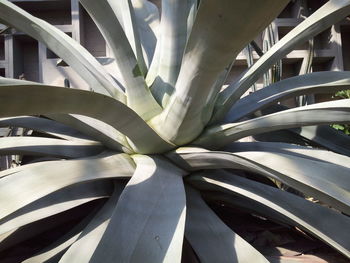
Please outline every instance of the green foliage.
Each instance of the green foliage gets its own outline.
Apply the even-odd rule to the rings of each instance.
[[[112,51],[116,64],[115,80],[87,50],[53,26],[29,14],[7,0],[0,0],[0,22],[24,32],[44,43],[57,54],[89,84],[92,91],[77,90],[20,80],[0,78],[0,127],[23,127],[35,131],[32,137],[10,137],[0,139],[0,153],[4,155],[22,155],[23,165],[0,172],[0,261],[47,262],[180,262],[190,255],[194,262],[268,262],[264,255],[234,231],[231,220],[239,215],[226,217],[238,209],[252,216],[296,227],[327,244],[349,258],[350,202],[350,139],[337,136],[329,139],[330,124],[350,123],[350,99],[345,99],[286,110],[277,102],[287,98],[334,89],[341,90],[349,86],[350,72],[325,72],[308,74],[276,82],[243,98],[244,93],[275,64],[296,47],[339,21],[350,13],[350,0],[330,0],[273,46],[254,64],[227,87],[223,86],[235,59],[242,49],[276,18],[289,1],[285,0],[207,1],[178,1],[162,0],[161,14],[156,6],[147,0],[79,0],[95,22]],[[270,181],[278,181],[305,195],[321,201],[322,206],[273,186]],[[265,142],[240,142],[244,137],[263,134]],[[227,214],[214,213],[215,205],[220,206]],[[316,144],[323,149],[310,147]]]
[[[343,91],[338,91],[335,95],[335,97],[337,97],[345,99],[349,99],[350,97],[350,90],[341,90]]]
[[[332,127],[345,133],[345,134],[350,135],[350,126],[348,125],[337,124],[333,124]]]
[[[330,125],[335,129],[341,131],[348,135],[350,135],[350,125],[346,124],[332,124],[334,125]],[[339,92],[335,93],[335,97],[338,98],[346,99],[350,99],[350,90],[343,90],[341,91],[337,91]]]

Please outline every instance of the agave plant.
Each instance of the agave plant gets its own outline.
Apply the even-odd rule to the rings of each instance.
[[[0,138],[0,152],[5,155],[31,155],[40,156],[36,161],[0,172],[0,251],[17,250],[23,240],[34,240],[46,248],[21,258],[27,262],[181,262],[184,239],[189,243],[200,262],[268,262],[265,257],[224,223],[205,201],[209,199],[239,207],[273,221],[294,226],[321,240],[346,256],[350,258],[350,184],[349,139],[338,135],[328,138],[331,129],[329,124],[350,122],[350,99],[321,103],[290,109],[281,107],[275,112],[271,107],[283,99],[311,93],[333,92],[346,89],[350,82],[350,72],[331,72],[313,73],[282,80],[241,98],[244,93],[273,65],[295,47],[313,37],[350,14],[350,0],[331,0],[306,19],[270,49],[235,81],[228,86],[223,85],[237,54],[274,20],[289,1],[285,0],[243,1],[215,0],[162,0],[160,20],[157,6],[145,0],[79,0],[95,22],[113,53],[119,77],[112,77],[88,51],[60,30],[20,9],[9,1],[0,0],[0,22],[23,32],[44,43],[77,72],[88,84],[91,91],[72,89],[7,78],[0,78],[0,126],[23,127],[37,131],[37,136]],[[313,147],[299,146],[290,135],[281,134],[281,142],[239,142],[242,138],[264,133],[267,137],[277,130],[295,129],[287,132],[300,133]],[[273,186],[269,181],[282,183],[310,197],[322,201],[321,205]],[[55,243],[45,244],[45,237],[60,225],[66,226],[65,231],[55,231]]]

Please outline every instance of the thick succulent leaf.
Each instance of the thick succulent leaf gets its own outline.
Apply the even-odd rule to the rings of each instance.
[[[52,161],[41,164],[31,165],[27,169],[23,165],[23,169],[0,179],[0,214],[2,218],[43,197],[65,187],[75,184],[95,180],[99,180],[108,178],[125,177],[131,176],[134,170],[134,164],[128,155],[124,154],[114,154],[103,157],[66,161]]]
[[[19,172],[20,171],[21,171],[25,168],[32,166],[39,165],[34,163],[35,164],[29,164],[25,166],[17,166],[13,168],[9,169],[11,168],[1,171],[0,172],[0,178],[8,176]]]
[[[14,174],[24,170],[30,168],[37,166],[41,166],[44,164],[53,160],[57,160],[59,158],[49,157],[42,157],[40,163],[35,163],[37,162],[26,164],[27,165],[22,165],[14,167],[10,169],[5,169],[7,170],[0,171],[0,178],[8,176],[12,174]],[[59,160],[61,160],[60,158]]]
[[[164,53],[164,42],[162,45],[161,39],[163,38],[161,29],[160,24],[158,22],[156,30],[157,40],[156,46],[154,51],[154,55],[146,78],[147,86],[151,86],[157,77],[159,69],[165,72],[164,69],[160,69],[161,56],[169,56],[171,53]],[[187,21],[187,40],[195,19],[198,5],[197,0],[186,0],[183,2],[187,2],[187,6],[184,6],[184,3],[175,3],[175,4],[168,0],[165,0],[160,4],[166,6],[168,12],[173,11],[171,18],[174,19],[174,15],[184,16],[184,14],[180,14],[179,10],[175,10],[171,7],[175,7],[176,5],[180,5],[184,7],[184,11],[189,13],[186,15]],[[168,17],[164,17],[162,29],[164,31],[166,27],[170,27],[173,31],[175,29],[184,31],[186,29],[177,27],[177,25],[169,25],[165,24],[165,21],[168,21]],[[165,32],[167,41],[168,43],[172,43],[168,36],[168,32]],[[184,21],[177,21],[182,25],[183,25]],[[183,59],[181,54],[181,58],[177,58],[177,60]],[[153,90],[153,92],[161,92],[157,90]],[[166,87],[171,91],[173,87],[172,88]],[[174,47],[170,46],[172,49]],[[180,48],[183,50],[183,47]],[[174,52],[177,50],[173,50]]]
[[[216,111],[213,117],[213,122],[222,119],[232,106],[258,79],[265,72],[275,63],[286,55],[298,45],[303,43],[334,24],[340,21],[350,13],[350,2],[347,0],[332,0],[329,1],[292,30],[269,50],[251,67],[238,78],[238,80],[233,83],[221,93],[218,98]]]
[[[297,127],[321,124],[344,123],[350,123],[350,99],[341,100],[321,103],[295,108],[267,115],[246,121],[235,123],[225,124],[208,128],[193,144],[217,149],[229,143],[244,137],[272,131]]]
[[[9,1],[1,0],[0,3],[0,22],[6,24],[19,30],[44,43],[74,69],[90,86],[95,91],[103,94],[107,94],[121,101],[125,101],[125,96],[121,89],[108,73],[104,69],[100,63],[84,48],[69,36],[60,30],[46,22],[31,15],[18,7]]]
[[[297,134],[326,148],[327,149],[331,150],[344,155],[350,156],[350,136],[347,135],[327,125],[322,125],[318,126],[306,126],[299,129],[291,129],[292,132]]]
[[[52,231],[51,230],[55,231],[55,228],[64,226],[62,224],[72,224],[72,219],[76,224],[77,220],[83,220],[93,212],[93,207],[98,207],[102,205],[106,201],[102,199],[97,200],[93,201],[63,212],[58,215],[60,216],[52,216],[32,223],[6,233],[0,236],[0,250],[1,252],[9,248],[14,248],[18,244],[22,242],[39,236],[46,232],[48,233]],[[18,258],[9,262],[19,262]],[[37,246],[37,243],[33,243],[34,247]],[[20,246],[17,246],[17,250],[21,248]],[[21,257],[20,253],[18,256]]]
[[[185,222],[185,209],[186,202],[182,176],[183,172],[168,162],[157,157],[152,157],[137,155],[133,157],[137,165],[135,173],[130,180],[121,195],[110,222],[90,262],[100,262],[102,257],[104,262],[143,262],[180,262]]]
[[[118,151],[131,152],[128,145],[126,137],[115,129],[104,123],[95,119],[89,118],[82,116],[74,116],[66,114],[45,114],[48,118],[55,120],[68,126],[99,141],[110,148]],[[65,137],[65,139],[71,139],[73,138],[68,136],[77,136],[76,133],[65,135],[60,134],[68,131],[66,128],[61,126],[57,123],[53,123],[49,125],[50,121],[36,120],[30,123],[30,128],[45,129],[45,131],[51,133],[54,131],[56,137]],[[0,78],[0,84],[3,85],[44,85],[40,83],[6,78]],[[19,117],[17,118],[7,118],[11,121],[0,122],[6,125],[14,122],[15,126],[18,124],[25,125],[20,127],[27,127],[27,122]],[[58,129],[59,134],[56,134],[56,129]],[[35,118],[34,116],[29,118]]]
[[[59,262],[59,260],[67,249],[76,241],[79,236],[81,232],[75,233],[70,233],[73,231],[70,231],[69,235],[70,236],[66,235],[57,242],[57,241],[53,244],[52,244],[47,248],[43,251],[23,261],[22,263],[38,263],[36,262],[54,263]]]
[[[277,131],[269,132],[256,135],[255,135],[251,138],[254,140],[265,142],[263,141],[270,142],[280,142],[293,144],[298,145],[308,146],[312,145],[316,147],[316,145],[298,135],[293,133],[289,130],[279,130]],[[294,129],[298,129],[300,128],[296,128]]]
[[[132,4],[132,0],[121,0],[116,2],[108,0],[110,4],[114,6],[114,11],[118,18],[124,30],[126,36],[137,59],[140,70],[142,73],[142,75],[146,75],[147,71],[147,67],[144,60],[141,44],[137,21],[133,5]]]
[[[61,226],[65,223],[70,223],[68,222],[72,219],[65,216],[59,217],[55,220],[51,220],[53,218],[45,219],[44,225],[42,221],[36,222],[27,226],[25,226],[13,231],[11,231],[0,237],[0,250],[2,258],[1,257],[1,262],[23,262],[18,259],[24,256],[18,252],[19,249],[23,249],[21,245],[22,242],[25,242],[31,239],[41,235],[45,232],[49,232],[57,227]],[[6,251],[12,250],[17,247],[17,255],[6,256]],[[37,244],[33,243],[34,247]],[[5,260],[3,260],[4,256],[5,253]]]
[[[82,115],[70,114],[45,114],[45,116],[55,121],[66,125],[73,128],[103,144],[104,146],[116,151],[128,153],[133,153],[129,146],[125,135],[124,135],[111,126],[99,120],[88,117]]]
[[[122,27],[119,22],[115,12],[117,3],[111,3],[111,0],[100,1],[90,0],[79,0],[88,12],[95,22],[106,40],[115,58],[125,84],[125,89],[127,97],[127,105],[140,115],[144,119],[148,119],[161,112],[161,108],[154,99],[150,91],[146,85],[144,78],[134,54]],[[132,8],[130,8],[130,1],[126,0],[121,0],[119,4],[125,7],[122,13],[123,17],[127,15],[128,11],[133,12]],[[140,56],[143,57],[142,50]]]
[[[230,110],[225,119],[228,122],[234,122],[258,110],[266,107],[283,99],[314,93],[333,93],[339,90],[343,90],[350,86],[350,72],[347,71],[343,72],[317,72],[285,79],[257,91],[239,100]]]
[[[49,138],[29,136],[19,137],[6,137],[0,138],[0,155],[19,155],[50,156],[62,158],[79,158],[91,156],[96,155],[102,152],[104,148],[100,143],[96,142],[85,143],[81,142],[65,141],[67,140]]]
[[[234,153],[209,151],[198,148],[180,148],[175,152],[168,154],[169,158],[180,166],[188,170],[210,169],[225,168],[246,170],[272,178],[277,180],[296,189],[301,192],[318,199],[350,215],[350,169],[346,167],[324,162],[325,161],[317,161],[298,157],[294,155],[263,151],[255,152],[254,151]]]
[[[141,153],[149,152],[164,151],[172,148],[172,145],[166,142],[133,111],[122,103],[112,98],[96,93],[86,91],[41,85],[0,85],[0,117],[5,117],[26,115],[51,114],[68,114],[70,113],[79,114],[100,120],[108,124],[123,134],[127,135],[136,150]],[[142,134],[138,131],[142,130]]]
[[[74,262],[79,263],[90,262],[95,250],[104,234],[112,216],[123,188],[121,184],[116,184],[115,190],[113,194],[108,201],[84,229],[80,234],[78,238],[69,248],[62,257],[59,262],[61,263],[68,262],[66,263]]]
[[[103,198],[109,197],[114,190],[110,181],[95,181],[97,182],[80,183],[82,184],[73,185],[62,189],[45,196],[27,205],[6,217],[0,220],[0,235],[23,226],[50,216],[57,214],[93,200]]]
[[[96,215],[98,210],[101,207],[98,207],[92,211],[77,224],[73,228],[41,251],[35,255],[31,257],[26,259],[23,263],[33,263],[40,262],[51,263],[58,262],[61,257],[66,250],[78,239],[83,230]],[[102,208],[104,205],[102,202]],[[111,192],[113,192],[113,188]]]
[[[199,0],[187,0],[189,13],[188,12],[187,21],[187,41],[189,37],[193,27],[197,13],[199,4]]]
[[[316,126],[307,126],[285,130],[278,131],[276,137],[276,132],[262,134],[257,136],[258,140],[269,141],[289,142],[295,144],[305,145],[306,142],[308,146],[309,145],[320,146],[338,153],[345,155],[350,156],[350,137],[342,132],[335,129],[327,125],[320,125]],[[262,115],[264,115],[282,111],[290,108],[280,104],[274,104],[267,108],[261,110]]]
[[[348,232],[343,229],[350,229],[350,218],[340,213],[333,210],[311,202],[290,193],[232,174],[222,171],[208,171],[189,178],[190,182],[201,190],[218,191],[241,196],[257,202],[256,209],[259,212],[263,211],[264,216],[270,217],[269,210],[279,213],[284,218],[291,223],[314,235],[350,258],[350,246]],[[236,198],[233,195],[231,199]]]
[[[162,10],[160,26],[159,30],[160,36],[157,43],[159,46],[157,50],[159,53],[157,60],[152,61],[150,71],[147,76],[147,80],[149,84],[152,83],[152,92],[159,103],[164,107],[165,107],[174,89],[180,70],[183,55],[187,39],[187,19],[192,7],[190,3],[194,1],[186,0],[181,1],[173,0],[162,0]]]
[[[217,97],[219,91],[220,91],[224,84],[231,71],[233,64],[234,66],[234,60],[226,69],[221,72],[219,76],[215,82],[213,87],[212,90],[212,94],[209,96],[208,101],[206,106],[203,110],[202,117],[205,123],[209,122],[212,115],[213,110],[215,106],[215,101]]]
[[[20,117],[6,118],[0,118],[0,127],[20,127],[29,129],[37,131],[57,137],[63,139],[73,141],[81,140],[85,141],[88,140],[92,140],[92,139],[69,126],[63,125],[57,122],[44,118],[35,117],[29,116],[18,116]]]
[[[271,142],[236,142],[238,143],[233,143],[225,147],[223,151],[234,152],[259,151],[265,151],[277,153],[282,153],[294,155],[298,157],[314,160],[327,162],[343,166],[350,168],[350,158],[346,156],[329,151],[308,147],[285,143]]]
[[[199,193],[189,187],[186,187],[187,208],[186,219],[185,236],[195,251],[201,262],[205,263],[218,262],[222,263],[227,262],[233,262],[247,263],[256,262],[268,262],[264,257],[247,242],[228,227],[217,216],[205,203],[202,199]]]
[[[149,67],[145,80],[148,87],[151,87],[151,91],[152,89],[152,85],[155,80],[157,76],[160,63],[160,59],[161,41],[161,37],[159,33],[158,34],[156,46],[154,52],[153,58]],[[157,94],[154,94],[155,97],[157,97]],[[159,31],[159,25],[158,27],[158,33]]]
[[[212,89],[217,78],[224,69],[251,40],[274,19],[288,2],[287,0],[275,1],[271,0],[263,1],[239,1],[223,0],[221,1],[201,1],[191,33],[187,42],[179,76],[176,83],[176,89],[170,100],[165,110],[159,117],[154,120],[154,126],[157,127],[164,137],[177,144],[187,143],[197,137],[204,127],[202,112],[212,94]],[[248,15],[250,22],[245,22]]]
[[[92,118],[85,117],[80,115],[73,116],[68,114],[44,114],[49,118],[66,125],[70,127],[99,141],[109,148],[114,150],[128,152],[132,152],[125,136],[114,128],[107,124]],[[8,78],[0,78],[0,84],[3,86],[14,86],[18,85],[37,86],[46,86],[40,83],[21,80],[12,79]],[[49,123],[42,121],[37,124],[38,120],[32,125],[39,125],[39,127],[42,127]],[[45,127],[45,130],[49,129],[55,129],[57,125],[55,124],[50,125],[51,128]],[[26,121],[19,119],[20,124],[24,124]],[[66,130],[63,126],[58,130]]]
[[[159,11],[156,5],[151,2],[147,0],[131,0],[134,10],[136,22],[140,38],[140,42],[142,49],[145,63],[147,68],[149,68],[153,58],[157,41],[159,24]]]

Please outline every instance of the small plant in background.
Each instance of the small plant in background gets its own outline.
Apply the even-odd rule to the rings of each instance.
[[[350,14],[350,0],[331,0],[302,22],[268,50],[236,80],[223,89],[231,65],[240,51],[274,20],[289,0],[242,1],[222,0],[161,1],[161,14],[156,6],[146,0],[79,0],[94,20],[113,53],[119,75],[112,77],[88,51],[59,29],[33,16],[6,0],[0,0],[0,22],[21,31],[42,42],[85,80],[91,91],[73,89],[0,77],[0,126],[21,127],[37,131],[36,136],[7,137],[0,140],[0,152],[5,155],[39,156],[26,164],[0,172],[0,259],[4,261],[45,262],[180,262],[190,255],[195,262],[268,262],[267,258],[233,230],[232,221],[214,212],[213,201],[226,213],[238,208],[258,218],[261,225],[268,220],[295,227],[318,239],[349,258],[350,192],[349,139],[324,136],[333,129],[328,125],[350,123],[350,99],[338,100],[271,112],[271,106],[279,106],[277,101],[306,94],[342,90],[350,85],[350,72],[317,72],[277,81],[245,97],[240,97],[274,65],[293,49]],[[296,128],[312,147],[298,145],[300,140],[281,134],[281,142],[238,142],[242,138],[263,133],[275,138],[274,131]],[[320,200],[324,205],[320,205],[275,187],[270,180],[280,182],[315,200]],[[261,112],[260,117],[253,117],[255,112]]]
[[[350,90],[341,90],[343,91],[339,91],[335,94],[335,98],[336,97],[344,99],[349,99],[350,97]]]
[[[335,124],[331,125],[333,128],[343,132],[348,135],[350,135],[350,125],[346,124]],[[338,98],[345,99],[350,99],[350,90],[342,90],[337,92],[334,97],[340,99]]]

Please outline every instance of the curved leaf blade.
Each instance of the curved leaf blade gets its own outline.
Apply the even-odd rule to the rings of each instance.
[[[140,38],[140,42],[142,49],[145,63],[147,68],[149,68],[155,53],[155,49],[157,41],[159,24],[159,11],[157,6],[151,2],[147,0],[131,0],[134,10],[136,22]]]
[[[285,143],[271,142],[239,142],[233,143],[223,149],[228,152],[233,152],[260,151],[267,151],[271,152],[288,154],[303,158],[320,161],[327,162],[350,168],[350,157],[346,156],[329,151],[308,147]]]
[[[262,74],[266,72],[276,61],[282,58],[286,55],[296,46],[303,43],[342,19],[350,13],[350,3],[346,0],[332,0],[329,1],[291,31],[270,49],[250,68],[240,76],[238,80],[233,83],[220,94],[217,101],[217,106],[212,119],[212,123],[217,121],[223,118],[235,102],[248,90],[250,86],[254,84]]]
[[[124,177],[130,177],[134,170],[133,162],[127,154],[115,154],[109,156],[77,160],[63,161],[53,161],[30,166],[26,170],[26,166],[23,166],[22,170],[4,177],[0,178],[0,214],[2,218],[35,201],[47,195],[65,187],[78,183],[109,178]]]
[[[217,216],[205,203],[200,196],[199,193],[189,187],[186,187],[187,207],[185,235],[198,256],[201,262],[205,263],[218,262],[240,262],[244,263],[257,262],[269,262],[264,257],[247,242],[228,227]]]
[[[228,122],[234,122],[244,117],[270,105],[282,99],[313,93],[333,93],[339,90],[343,90],[350,86],[350,72],[344,71],[346,72],[317,72],[285,79],[257,91],[239,100],[230,110],[225,119]]]
[[[125,84],[125,88],[127,99],[127,105],[140,115],[144,119],[149,119],[157,114],[161,112],[161,108],[156,102],[146,84],[144,78],[134,54],[126,36],[122,27],[119,22],[115,12],[116,6],[117,4],[109,0],[102,1],[88,0],[79,0],[94,20],[112,51]],[[119,3],[121,5],[126,5],[127,7],[123,9],[122,15],[125,16],[128,11],[133,12],[130,1],[128,0],[124,0]]]
[[[132,151],[127,141],[126,136],[121,133],[115,129],[111,126],[99,120],[81,115],[71,114],[45,114],[46,117],[73,128],[103,144],[106,147],[110,149],[115,150],[120,152],[131,153]]]
[[[167,106],[161,115],[156,117],[153,125],[163,137],[179,145],[187,143],[197,137],[206,124],[203,120],[203,111],[212,95],[216,80],[219,75],[244,47],[248,43],[277,16],[288,2],[287,0],[278,1],[268,0],[263,2],[259,1],[240,1],[223,0],[219,1],[201,1],[191,33],[187,42],[181,67],[176,84],[175,91],[171,97]],[[250,22],[246,23],[247,14],[249,14]]]
[[[264,216],[270,217],[269,211],[272,210],[287,220],[287,222],[294,224],[321,239],[348,257],[350,257],[350,244],[348,241],[348,233],[344,230],[350,226],[350,218],[323,206],[311,202],[299,197],[273,187],[266,185],[222,171],[216,172],[205,172],[189,178],[189,181],[202,190],[214,190],[230,194],[234,200],[234,195],[239,195],[254,201],[259,205],[250,208],[254,210],[262,211]],[[266,209],[259,209],[260,206]],[[224,199],[229,201],[231,199]]]
[[[76,225],[72,229],[57,240],[32,257],[26,259],[23,263],[27,263],[46,262],[46,263],[53,262],[58,262],[61,257],[66,250],[77,240],[82,231],[96,215],[96,211],[98,207],[91,212]]]
[[[198,148],[181,148],[167,155],[173,161],[185,169],[189,170],[212,169],[221,169],[225,168],[232,169],[239,169],[256,173],[271,178],[275,179],[300,191],[306,194],[322,201],[345,213],[350,214],[350,169],[346,167],[330,163],[297,157],[295,155],[267,152],[268,151],[231,153],[225,152],[214,152],[205,150]]]
[[[113,188],[110,181],[98,181],[94,182],[90,182],[69,186],[45,196],[27,205],[6,217],[0,220],[0,235],[23,226],[60,213],[88,202],[98,199],[109,197],[113,191]]]
[[[116,184],[114,192],[105,205],[99,211],[96,215],[84,229],[80,234],[76,241],[69,248],[62,257],[59,262],[61,263],[68,262],[66,263],[75,262],[90,262],[91,259],[108,226],[118,201],[123,188],[121,184]]]
[[[272,132],[266,133],[256,136],[258,140],[267,141],[272,141],[287,142],[295,144],[304,145],[313,145],[317,147],[320,146],[338,153],[345,155],[350,156],[350,137],[343,133],[333,128],[328,125],[320,125],[316,126],[306,126],[284,130],[280,130],[276,132]],[[280,104],[275,104],[262,110],[263,115],[279,112],[289,108]]]
[[[139,25],[137,23],[135,11],[131,0],[120,0],[115,3],[112,1],[107,0],[114,7],[114,11],[119,20],[120,23],[124,30],[125,34],[132,49],[137,59],[140,70],[143,76],[147,73],[147,68],[145,63],[141,46],[140,37],[138,29]]]
[[[35,117],[29,116],[17,116],[19,117],[5,118],[0,118],[0,127],[20,127],[30,129],[44,133],[63,139],[73,141],[91,141],[92,139],[69,126],[63,125],[57,122],[44,118]]]
[[[173,93],[178,76],[180,71],[182,59],[186,44],[188,31],[188,26],[187,19],[192,6],[188,0],[181,1],[171,0],[162,0],[162,8],[161,19],[159,29],[159,38],[157,44],[159,47],[155,48],[159,54],[157,54],[157,60],[152,61],[151,67],[149,72],[147,75],[147,82],[152,85],[152,92],[159,103],[164,107],[166,106],[172,93]]]
[[[92,89],[100,93],[109,95],[123,102],[125,101],[125,96],[122,90],[96,59],[84,48],[79,44],[63,32],[50,24],[29,14],[9,1],[1,0],[0,3],[0,19],[1,23],[7,24],[24,32],[41,42],[43,42],[66,62],[80,75],[87,81]]]
[[[66,114],[72,113],[83,115],[100,120],[108,124],[123,134],[127,135],[134,147],[138,152],[143,153],[165,151],[174,147],[165,141],[145,122],[132,110],[122,103],[112,98],[97,93],[93,93],[85,91],[42,85],[28,85],[22,84],[20,85],[0,85],[0,117],[5,117],[26,115],[55,114],[59,113]],[[142,135],[138,132],[142,130]]]
[[[62,158],[79,158],[91,156],[101,153],[105,149],[102,145],[96,142],[88,143],[75,142],[58,139],[46,138],[42,137],[27,136],[23,137],[6,137],[0,138],[0,155],[21,155],[50,156]]]
[[[267,115],[253,119],[241,122],[221,125],[208,128],[193,144],[217,149],[229,143],[244,137],[277,130],[306,126],[321,124],[346,123],[350,123],[350,99],[343,99],[345,100],[334,101],[315,104],[291,109]]]
[[[319,125],[321,126],[306,126],[299,129],[291,129],[292,132],[297,134],[326,148],[338,153],[345,155],[350,156],[350,137],[341,132],[336,130],[329,126]]]
[[[117,259],[121,262],[180,262],[185,222],[185,193],[182,178],[183,172],[171,164],[157,157],[152,157],[136,155],[133,157],[137,165],[135,173],[129,182],[121,195],[113,215],[104,235],[95,252],[90,262],[100,262],[102,257],[105,263],[113,262]]]

